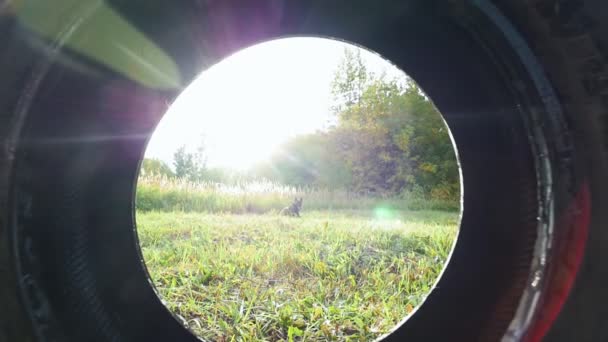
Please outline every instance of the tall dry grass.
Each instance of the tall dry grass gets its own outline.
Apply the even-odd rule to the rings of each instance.
[[[459,210],[459,204],[450,201],[422,198],[405,193],[402,197],[385,198],[361,195],[343,190],[337,190],[287,186],[269,181],[250,181],[232,184],[205,182],[190,182],[186,180],[156,176],[144,176],[139,178],[136,197],[136,206],[138,210],[147,211],[169,211],[231,213],[265,213],[278,211],[282,208],[290,204],[294,197],[304,197],[304,210],[367,210],[380,207],[398,210],[438,210],[455,211]]]

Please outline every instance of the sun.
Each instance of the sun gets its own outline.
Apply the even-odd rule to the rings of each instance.
[[[199,138],[191,136],[186,146],[195,146],[203,141],[206,156],[212,165],[227,168],[243,170],[261,161],[268,159],[281,143],[297,132],[294,127],[315,125],[312,123],[298,123],[292,112],[288,112],[289,103],[285,102],[289,97],[276,88],[281,82],[274,66],[272,72],[267,72],[272,68],[263,65],[268,62],[267,51],[243,51],[225,60],[202,75],[179,97],[166,116],[188,118],[188,127],[184,127],[180,130],[173,130],[175,140],[180,140],[180,135],[187,131],[200,132]],[[293,104],[299,103],[294,100]]]

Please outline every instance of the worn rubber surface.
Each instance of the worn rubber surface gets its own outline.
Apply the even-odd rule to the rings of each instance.
[[[571,131],[577,146],[578,158],[583,167],[589,192],[588,205],[590,210],[588,234],[580,265],[576,263],[577,246],[567,243],[576,239],[576,234],[584,228],[574,224],[565,228],[562,239],[566,241],[560,255],[554,259],[552,268],[554,285],[545,298],[545,302],[565,300],[564,306],[557,313],[555,308],[547,307],[537,316],[538,334],[529,336],[530,341],[540,340],[544,331],[548,332],[544,341],[608,341],[608,294],[605,290],[608,286],[608,268],[603,265],[607,259],[608,233],[608,165],[608,71],[607,67],[608,29],[608,3],[604,1],[542,1],[523,2],[517,6],[512,4],[504,6],[507,13],[521,13],[512,15],[517,26],[526,36],[559,94],[566,115],[571,125]],[[569,278],[575,278],[570,292],[559,285]],[[570,207],[571,215],[577,215],[584,209],[579,206]],[[575,192],[581,189],[571,189]]]
[[[449,265],[425,304],[386,340],[435,341],[496,341],[502,338],[529,341],[608,341],[608,267],[603,266],[608,257],[608,105],[608,4],[604,1],[539,0],[367,2],[236,1],[182,1],[169,5],[147,1],[108,1],[109,6],[150,37],[176,60],[184,85],[206,67],[241,47],[286,34],[323,35],[345,39],[373,49],[397,64],[421,84],[445,116],[459,149],[464,175],[464,210],[461,235]],[[85,5],[45,7],[45,11],[64,11],[55,32],[41,39],[24,28],[12,1],[0,6],[0,36],[7,48],[0,51],[0,337],[0,342],[45,340],[102,341],[194,340],[156,299],[135,246],[132,204],[134,181],[146,139],[179,89],[148,89],[106,67],[61,47],[73,32],[85,31],[100,10]],[[526,297],[523,293],[539,295],[524,331],[512,327]],[[537,269],[532,266],[538,255],[537,241],[545,234],[543,224],[551,228],[545,264]],[[542,271],[536,287],[535,277],[530,270]],[[100,136],[112,139],[90,141]]]

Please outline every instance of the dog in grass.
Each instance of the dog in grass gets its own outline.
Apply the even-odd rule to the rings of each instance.
[[[296,217],[300,217],[300,212],[302,208],[303,198],[298,198],[296,197],[291,205],[282,209],[280,212],[280,215],[287,216]]]

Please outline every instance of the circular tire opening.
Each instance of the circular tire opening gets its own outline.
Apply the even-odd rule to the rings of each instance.
[[[156,340],[191,341],[195,338],[163,304],[151,283],[134,230],[136,185],[146,144],[167,108],[198,74],[237,50],[262,42],[289,36],[336,37],[376,51],[410,75],[430,97],[450,127],[462,169],[463,209],[458,238],[446,268],[422,305],[384,340],[473,341],[520,340],[528,336],[543,336],[554,321],[559,323],[556,331],[573,334],[563,320],[587,327],[599,327],[602,315],[590,315],[606,274],[591,261],[604,254],[602,222],[606,219],[597,209],[590,218],[591,198],[595,209],[601,206],[604,164],[590,168],[592,157],[605,162],[599,120],[601,78],[579,54],[571,66],[556,56],[568,55],[570,43],[581,43],[584,58],[602,56],[588,44],[593,37],[566,22],[579,16],[563,16],[564,7],[548,0],[538,7],[520,1],[492,1],[459,2],[419,1],[373,5],[356,1],[346,7],[324,2],[263,1],[254,5],[243,2],[185,2],[148,6],[114,1],[73,3],[66,0],[56,4],[7,5],[0,28],[10,38],[2,57],[1,133],[5,148],[0,149],[0,203],[7,215],[0,218],[0,272],[7,281],[0,283],[0,301],[10,314],[0,324],[0,339],[7,335],[9,340],[140,341]],[[593,73],[584,83],[577,76],[581,69]],[[560,98],[554,92],[545,70],[560,89]],[[583,283],[573,284],[580,264]],[[307,215],[309,201],[305,197],[300,216]],[[576,301],[565,302],[571,287]],[[555,320],[562,305],[567,315]],[[295,339],[300,329],[297,325],[290,331]],[[299,218],[279,217],[289,223]],[[559,266],[566,264],[566,278]]]
[[[424,301],[443,269],[456,238],[461,197],[459,167],[449,131],[438,110],[413,80],[380,56],[350,44],[329,39],[297,37],[261,43],[238,52],[203,72],[173,103],[152,136],[141,167],[136,198],[138,236],[144,261],[161,300],[179,320],[202,340],[373,340],[391,332]]]

